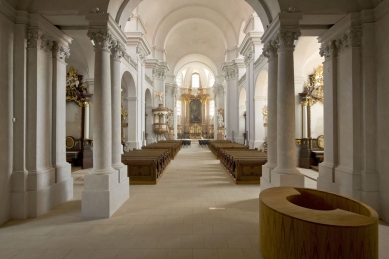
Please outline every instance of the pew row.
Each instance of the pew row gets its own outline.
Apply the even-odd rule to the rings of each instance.
[[[162,150],[169,149],[170,151],[170,156],[173,161],[175,157],[181,148],[182,145],[181,142],[157,142],[159,143],[155,143],[145,146],[142,147],[143,150],[153,150],[164,149]]]
[[[260,179],[262,175],[262,167],[267,161],[267,154],[256,150],[220,149],[221,159],[220,157],[220,162],[233,181],[237,184],[260,184]]]
[[[154,150],[137,150],[128,152],[122,155],[122,163],[127,165],[128,172],[128,176],[130,179],[130,184],[133,185],[142,185],[140,184],[149,185],[156,184],[161,178],[171,160],[170,149],[156,149]]]
[[[208,147],[209,145],[210,150],[213,152],[217,159],[220,159],[221,155],[221,149],[231,149],[244,150],[248,150],[248,146],[244,146],[244,145],[238,143],[226,142],[209,142]]]

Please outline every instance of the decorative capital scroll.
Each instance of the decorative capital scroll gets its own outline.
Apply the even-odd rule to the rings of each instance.
[[[329,41],[331,42],[324,43],[321,45],[319,54],[327,60],[332,58],[336,56],[337,54],[337,48],[335,42],[336,41]]]
[[[278,57],[278,50],[277,45],[274,39],[270,40],[271,41],[266,42],[263,48],[263,56],[269,59],[273,59]]]
[[[27,36],[27,47],[30,48],[39,48],[39,49],[48,53],[52,52],[53,45],[53,41],[46,35],[41,31],[38,29],[32,29],[28,31]]]
[[[299,31],[291,30],[281,29],[278,34],[276,38],[276,41],[278,49],[290,48],[294,48],[295,46],[295,41],[301,36],[301,32]]]
[[[111,52],[112,54],[112,58],[119,60],[126,55],[126,50],[124,46],[119,42],[116,40],[114,40],[112,44]]]
[[[253,43],[251,41],[250,45],[243,54],[244,58],[244,61],[246,65],[247,67],[251,61],[252,62],[254,60],[255,48]]]
[[[90,39],[94,44],[94,48],[96,49],[97,48],[109,51],[112,47],[114,43],[114,39],[113,35],[109,32],[104,32],[100,30],[98,31],[89,31],[87,34]]]
[[[360,28],[349,28],[337,39],[335,40],[336,48],[337,46],[339,52],[349,49],[353,47],[359,47],[361,46],[361,42],[362,32]]]
[[[165,80],[166,78],[166,71],[163,67],[162,69],[160,68],[153,68],[153,78],[155,78],[161,80]]]
[[[223,70],[224,76],[226,81],[234,79],[237,79],[238,77],[238,67],[235,65],[231,66],[229,66],[224,68]]]
[[[146,53],[145,52],[139,44],[138,45],[136,48],[136,52],[138,55],[139,59],[143,62],[144,62],[146,57]]]
[[[69,58],[70,54],[70,50],[69,48],[59,44],[58,42],[54,42],[53,49],[53,57],[58,59],[62,61],[65,61],[66,58]]]

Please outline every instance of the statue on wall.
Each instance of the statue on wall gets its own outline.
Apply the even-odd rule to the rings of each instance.
[[[154,90],[157,98],[159,99],[159,104],[163,104],[163,98],[164,92],[159,93],[158,91]]]
[[[224,123],[224,118],[223,117],[219,112],[218,117],[218,126],[219,128],[223,128],[225,124]]]

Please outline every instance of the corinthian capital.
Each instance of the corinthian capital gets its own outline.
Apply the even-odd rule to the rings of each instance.
[[[112,56],[112,58],[119,60],[126,55],[126,50],[125,48],[119,41],[115,40],[114,39],[111,50]]]
[[[319,54],[327,60],[332,58],[336,56],[337,54],[337,48],[334,40],[329,42],[323,43],[320,48],[320,50]]]
[[[46,35],[41,31],[38,29],[32,29],[28,31],[27,36],[27,47],[30,48],[39,48],[39,49],[48,53],[52,52],[53,45],[53,41]]]
[[[349,28],[335,41],[336,47],[337,47],[339,52],[349,49],[353,47],[359,47],[361,46],[361,42],[362,32],[360,28]]]
[[[269,59],[277,58],[278,54],[278,50],[277,45],[274,39],[270,40],[271,41],[266,42],[263,48],[263,53],[264,57],[268,58]]]
[[[301,36],[301,32],[300,31],[284,29],[281,29],[278,34],[276,38],[276,41],[278,49],[290,48],[294,48],[295,46],[295,41]]]
[[[105,50],[110,50],[112,47],[114,42],[114,38],[112,34],[108,31],[104,32],[100,30],[98,31],[89,31],[88,34],[87,34],[91,41],[93,41],[95,50],[97,48]]]
[[[65,61],[66,58],[69,58],[70,54],[70,50],[69,48],[59,44],[58,42],[54,42],[53,49],[53,57],[54,57],[60,60]]]

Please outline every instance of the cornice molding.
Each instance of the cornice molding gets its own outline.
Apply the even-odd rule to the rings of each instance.
[[[4,0],[0,0],[0,14],[4,15],[4,16],[10,20],[10,21],[15,22],[16,14],[17,11],[10,5]]]
[[[143,62],[147,61],[146,60],[146,57],[152,53],[152,49],[146,38],[143,33],[139,32],[127,32],[125,33],[127,38],[126,45],[130,47],[131,48],[135,48],[137,54],[139,59]]]

